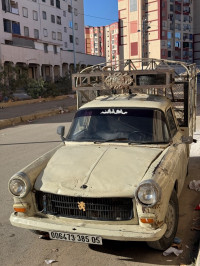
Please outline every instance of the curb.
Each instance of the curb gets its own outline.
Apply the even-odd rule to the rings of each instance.
[[[46,102],[58,100],[62,100],[68,98],[76,98],[76,95],[74,94],[70,95],[63,95],[55,97],[43,98],[35,99],[25,100],[10,102],[0,102],[0,107],[8,107],[24,105],[29,104],[41,102]]]
[[[53,109],[42,111],[35,113],[18,117],[16,117],[8,119],[0,120],[0,129],[2,129],[13,126],[26,122],[27,122],[38,119],[50,116],[55,116],[53,115],[61,114],[62,109],[61,111],[58,107],[57,109]],[[77,106],[73,105],[74,106],[68,106],[65,110],[68,112],[77,110]]]

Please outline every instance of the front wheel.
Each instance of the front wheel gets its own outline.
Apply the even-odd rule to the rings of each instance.
[[[173,190],[168,206],[167,213],[166,212],[165,222],[167,225],[167,229],[165,233],[162,238],[156,241],[148,242],[147,243],[149,247],[159,250],[165,250],[171,246],[176,235],[178,225],[179,211],[178,201],[176,192]]]

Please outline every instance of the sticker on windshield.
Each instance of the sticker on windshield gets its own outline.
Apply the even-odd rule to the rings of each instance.
[[[115,115],[120,114],[125,115],[129,113],[127,112],[123,112],[123,110],[121,109],[113,110],[115,109],[110,109],[103,111],[99,114],[117,114]]]

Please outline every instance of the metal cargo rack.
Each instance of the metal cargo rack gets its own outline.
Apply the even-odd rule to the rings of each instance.
[[[195,130],[196,124],[197,73],[196,64],[188,64],[184,62],[154,59],[130,59],[128,60],[120,61],[118,65],[113,66],[105,62],[105,63],[89,67],[84,69],[79,73],[73,74],[72,79],[72,86],[77,94],[77,106],[78,108],[87,102],[92,100],[101,95],[142,93],[143,94],[152,94],[165,96],[170,99],[174,106],[174,109],[180,126],[185,127],[189,127],[192,131]]]

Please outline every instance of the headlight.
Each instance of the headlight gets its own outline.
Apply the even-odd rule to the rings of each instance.
[[[19,197],[21,198],[26,196],[30,191],[31,189],[31,185],[30,181],[26,175],[22,172],[17,174],[11,178],[8,185],[9,189],[9,190],[14,196]]]
[[[142,182],[139,186],[136,191],[136,200],[141,204],[144,206],[148,207],[152,207],[160,200],[161,190],[157,183],[155,181],[151,180],[147,180],[143,182]]]

